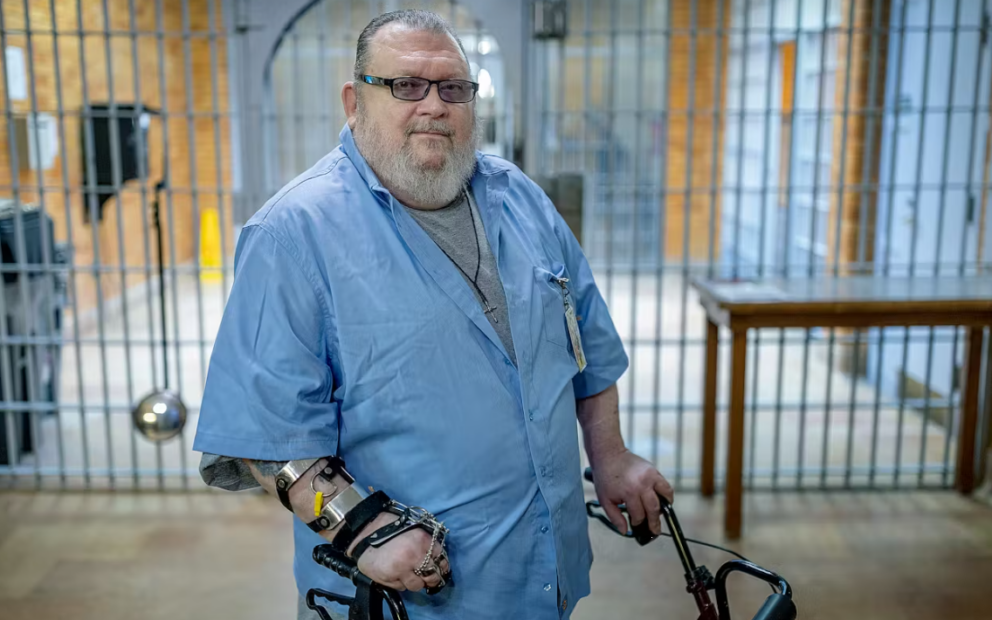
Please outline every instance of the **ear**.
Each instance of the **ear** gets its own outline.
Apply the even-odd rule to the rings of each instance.
[[[356,120],[357,108],[357,95],[354,83],[350,81],[344,84],[341,91],[341,99],[344,112],[347,118],[347,122],[350,128],[354,129]]]

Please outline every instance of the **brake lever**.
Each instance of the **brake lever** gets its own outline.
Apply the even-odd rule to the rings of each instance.
[[[599,514],[593,510],[597,508],[602,509],[601,503],[597,500],[586,501],[586,508],[588,517],[596,519],[613,532],[625,538],[631,538],[634,536],[632,532],[623,532],[613,524],[613,522],[604,514]],[[619,507],[622,511],[626,513],[625,506],[621,505]]]
[[[642,546],[646,545],[656,539],[659,535],[652,532],[646,518],[636,525],[631,525],[631,532],[622,532],[604,515],[594,513],[593,508],[602,508],[601,502],[594,500],[586,503],[588,516],[597,519],[609,528],[613,532],[626,538],[633,538]],[[674,534],[676,530],[672,529],[673,521],[677,529],[678,525],[668,501],[665,497],[658,495],[661,506],[661,513],[668,523],[670,531]],[[592,468],[585,468],[584,477],[588,482],[594,482]],[[624,503],[617,506],[623,513],[628,514]],[[680,536],[682,531],[678,527]]]

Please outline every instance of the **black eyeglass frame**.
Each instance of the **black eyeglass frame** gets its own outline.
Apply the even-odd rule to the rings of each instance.
[[[415,76],[400,76],[393,78],[385,78],[368,75],[357,75],[357,79],[366,84],[389,87],[392,96],[397,99],[403,101],[410,101],[414,102],[426,99],[430,92],[432,86],[437,85],[437,89],[439,98],[447,103],[469,103],[475,99],[477,95],[479,87],[478,83],[467,80],[456,79],[430,80]],[[410,99],[402,98],[397,96],[393,87],[394,82],[400,80],[409,79],[425,81],[428,85],[422,97],[418,99]],[[466,101],[449,101],[445,99],[441,89],[441,84],[455,82],[461,84],[466,84],[471,86],[472,97]]]

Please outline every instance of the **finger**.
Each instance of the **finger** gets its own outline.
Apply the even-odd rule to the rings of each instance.
[[[397,579],[392,580],[378,579],[374,579],[372,580],[379,584],[397,591],[405,591],[406,587],[403,582]]]
[[[427,587],[431,587],[432,588],[438,586],[441,582],[441,576],[439,570],[435,570],[432,574],[424,576],[423,580]]]
[[[602,506],[611,523],[622,533],[627,533],[629,529],[626,519],[620,509],[615,504],[609,503],[604,503]]]
[[[650,531],[657,536],[661,533],[660,512],[661,508],[658,496],[652,488],[641,494],[641,499],[645,509]]]
[[[410,572],[405,574],[401,578],[403,584],[409,591],[414,592],[424,589],[425,585],[424,579]]]
[[[672,487],[667,480],[662,475],[659,480],[655,481],[654,486],[654,491],[659,495],[665,497],[669,504],[673,504],[674,500],[674,492]]]
[[[450,573],[450,566],[446,554],[435,556],[434,560],[435,564],[438,568],[442,574],[446,574]]]
[[[628,498],[625,498],[627,511],[630,516],[631,527],[633,527],[643,522],[646,517],[645,510],[640,496],[633,495]]]

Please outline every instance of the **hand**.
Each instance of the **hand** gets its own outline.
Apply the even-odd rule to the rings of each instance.
[[[371,546],[360,556],[358,563],[359,570],[375,582],[398,591],[418,591],[428,587],[437,587],[441,581],[441,576],[437,573],[423,577],[417,576],[413,571],[421,566],[431,545],[431,535],[421,528],[414,528],[388,541],[378,548]],[[391,513],[382,513],[364,528],[348,550],[349,555],[358,542],[375,531],[397,520],[397,516]],[[433,552],[435,561],[441,573],[447,576],[450,572],[450,567],[446,559],[438,561],[442,549],[440,544],[436,542]]]
[[[658,495],[665,497],[669,503],[673,502],[673,489],[661,473],[647,461],[625,449],[621,452],[607,456],[602,456],[593,463],[594,482],[598,498],[610,521],[622,532],[629,531],[627,522],[618,506],[624,503],[631,520],[631,527],[639,524],[647,517],[650,531],[658,536],[661,532],[661,523],[660,519],[661,507]]]

